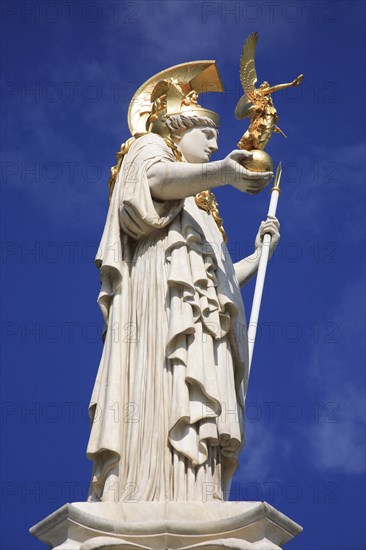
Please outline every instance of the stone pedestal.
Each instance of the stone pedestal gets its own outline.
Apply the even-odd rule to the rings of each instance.
[[[303,530],[300,526],[265,502],[150,502],[128,503],[93,503],[80,502],[65,505],[31,528],[30,533],[55,550],[233,550],[270,550],[279,549]]]

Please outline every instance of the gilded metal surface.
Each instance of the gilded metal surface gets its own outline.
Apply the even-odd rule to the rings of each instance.
[[[158,84],[164,81],[168,83],[179,83],[183,88],[184,96],[189,95],[193,90],[197,95],[206,92],[223,92],[223,86],[214,60],[205,60],[184,63],[168,68],[155,75],[142,84],[133,97],[130,103],[128,113],[128,124],[132,136],[138,133],[146,132],[148,129],[148,120],[151,113],[153,101],[156,101],[161,95],[160,93],[165,85],[157,89],[152,101],[152,95]],[[179,94],[178,92],[176,106],[179,106]],[[173,96],[171,106],[172,104],[171,113],[173,110]],[[209,115],[213,111],[206,110]]]
[[[174,155],[174,156],[178,162],[184,162],[183,156],[179,148],[174,142],[170,136],[168,136],[164,138],[164,139],[168,146],[171,148]]]
[[[244,167],[251,171],[258,172],[268,172],[266,171],[273,172],[273,163],[272,159],[268,153],[259,149],[255,149],[250,151],[253,155],[251,159],[244,159],[241,163]]]
[[[276,191],[279,193],[281,192],[280,185],[280,181],[282,173],[282,162],[280,161],[277,168],[275,178],[274,185],[272,189],[271,188],[271,192]]]
[[[240,79],[245,94],[240,99],[235,110],[235,116],[239,119],[250,117],[250,124],[248,129],[239,141],[238,148],[247,150],[258,149],[264,149],[267,145],[274,131],[280,133],[286,137],[282,131],[276,124],[278,120],[278,115],[273,103],[271,96],[272,93],[289,87],[298,86],[304,78],[302,74],[291,82],[272,86],[266,81],[265,81],[256,89],[257,75],[255,65],[255,53],[258,37],[258,33],[254,32],[247,39],[244,45],[240,61]]]
[[[164,137],[169,136],[169,131],[164,121],[170,116],[181,114],[188,116],[198,116],[207,117],[214,121],[218,128],[221,119],[218,114],[213,111],[204,108],[198,104],[198,93],[194,90],[190,90],[189,85],[181,80],[173,79],[160,81],[155,87],[151,94],[151,113],[147,119],[147,131],[156,133]]]
[[[202,209],[211,214],[219,229],[222,235],[225,243],[227,241],[227,235],[223,226],[223,219],[219,216],[218,204],[215,195],[210,190],[206,190],[199,193],[195,196],[195,201],[197,206]]]

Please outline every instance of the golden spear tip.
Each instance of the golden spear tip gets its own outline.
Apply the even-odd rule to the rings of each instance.
[[[282,173],[282,162],[280,161],[277,168],[274,183],[274,185],[271,191],[271,192],[275,190],[279,192],[280,192],[280,180]]]

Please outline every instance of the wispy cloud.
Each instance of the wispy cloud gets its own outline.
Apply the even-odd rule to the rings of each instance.
[[[364,338],[365,334],[364,311],[364,285],[359,282],[348,286],[333,310],[335,321],[341,329],[339,341],[315,347],[305,370],[307,386],[322,405],[316,422],[304,430],[304,436],[312,450],[310,454],[316,469],[355,474],[363,473],[366,467],[365,430],[365,378],[363,361],[365,350]]]
[[[330,219],[334,213],[338,213],[336,226],[328,224],[328,228],[337,229],[333,237],[339,242],[359,238],[360,224],[364,219],[364,207],[365,189],[364,185],[365,173],[365,161],[366,145],[361,141],[356,143],[333,148],[322,143],[312,146],[307,155],[301,155],[297,158],[292,171],[289,164],[288,173],[294,177],[298,174],[298,180],[291,184],[287,193],[288,183],[285,182],[287,207],[286,212],[286,224],[295,228],[301,219],[304,223],[301,228],[301,232],[306,239],[306,233],[318,236],[321,232],[326,230],[324,219]],[[339,217],[340,205],[342,213]]]
[[[245,427],[246,439],[246,446],[240,456],[239,466],[234,478],[234,482],[238,480],[245,483],[253,483],[268,478],[272,472],[273,457],[275,453],[278,454],[273,425],[266,426],[264,423],[253,423],[247,422]]]

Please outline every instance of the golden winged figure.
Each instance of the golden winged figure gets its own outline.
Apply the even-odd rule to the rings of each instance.
[[[253,32],[247,39],[244,45],[240,61],[240,78],[244,93],[237,104],[235,111],[236,118],[241,119],[250,117],[250,124],[247,130],[238,143],[240,149],[250,150],[257,149],[264,150],[268,143],[274,131],[285,135],[276,124],[278,120],[278,115],[273,103],[271,96],[272,93],[289,87],[298,86],[304,78],[301,73],[293,82],[271,86],[265,80],[258,88],[254,88],[257,81],[257,75],[255,65],[255,52],[258,39],[258,32]]]

